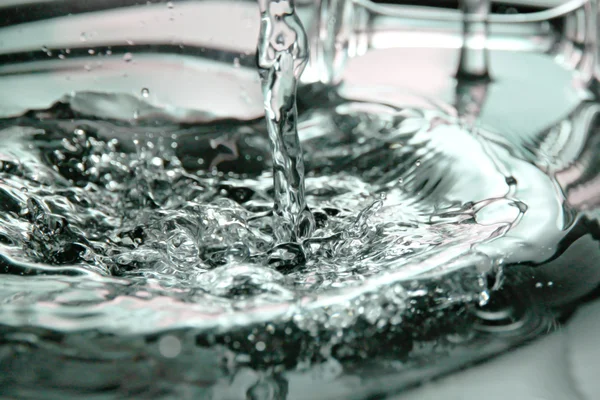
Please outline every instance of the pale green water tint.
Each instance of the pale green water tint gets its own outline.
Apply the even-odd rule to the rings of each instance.
[[[548,331],[565,312],[556,306],[581,296],[581,283],[562,284],[566,272],[577,265],[577,277],[595,269],[598,250],[594,181],[597,176],[597,104],[589,91],[577,87],[573,74],[542,55],[494,54],[494,82],[458,82],[454,106],[440,95],[429,99],[434,106],[400,104],[375,84],[358,93],[348,83],[329,95],[309,87],[300,92],[301,112],[295,116],[295,83],[304,65],[305,48],[287,40],[304,36],[289,2],[280,1],[263,16],[262,75],[268,102],[267,121],[227,121],[194,126],[152,121],[147,117],[128,124],[84,111],[130,104],[127,96],[86,94],[75,101],[0,122],[0,363],[8,373],[0,375],[0,386],[8,396],[42,398],[202,398],[225,399],[363,398],[389,393],[498,352]],[[514,65],[534,65],[545,79],[536,80],[518,73]],[[143,98],[154,96],[147,82],[137,90]],[[571,247],[590,256],[586,260],[568,255]],[[315,227],[297,230],[303,214]],[[265,35],[277,25],[285,35]],[[418,59],[418,50],[405,60]],[[519,102],[533,106],[525,111]]]

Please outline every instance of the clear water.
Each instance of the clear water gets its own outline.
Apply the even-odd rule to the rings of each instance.
[[[261,42],[265,57],[259,59],[265,91],[279,94],[267,106],[267,120],[228,121],[199,125],[147,122],[127,123],[85,115],[66,102],[0,122],[0,366],[0,389],[7,398],[64,398],[360,399],[393,392],[468,363],[497,353],[551,330],[567,313],[564,306],[584,295],[581,283],[562,284],[574,264],[570,248],[583,245],[589,255],[598,253],[596,214],[597,105],[571,74],[549,57],[493,58],[494,82],[462,82],[455,89],[459,100],[454,105],[437,96],[427,106],[399,106],[377,85],[359,93],[343,86],[336,95],[310,86],[300,89],[298,116],[293,101],[296,80],[303,67],[302,48],[283,42]],[[514,65],[536,65],[546,80],[523,79]],[[290,10],[279,9],[288,29],[296,23]],[[598,269],[578,258],[577,273]],[[295,69],[270,70],[273,61]],[[519,114],[520,101],[536,105]],[[130,99],[113,96],[116,106]]]
[[[297,14],[293,2],[261,0],[259,6],[261,13],[261,26],[257,54],[257,63],[261,79],[267,125],[271,144],[274,181],[274,207],[273,211],[275,218],[272,225],[275,236],[281,244],[310,236],[315,226],[314,218],[305,202],[304,166],[302,150],[300,144],[297,129],[296,91],[299,80],[309,60],[309,51],[307,35]]]

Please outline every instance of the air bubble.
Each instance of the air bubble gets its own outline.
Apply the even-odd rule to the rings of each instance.
[[[154,157],[151,162],[153,166],[158,167],[162,167],[163,165],[163,159],[159,157]]]
[[[182,347],[181,342],[179,339],[171,335],[168,335],[160,339],[159,344],[159,351],[163,357],[168,358],[174,358],[178,356],[181,352]]]
[[[261,352],[265,350],[266,348],[266,344],[264,342],[260,341],[256,343],[255,347],[257,351]]]

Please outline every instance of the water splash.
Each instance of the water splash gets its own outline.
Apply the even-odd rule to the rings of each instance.
[[[563,178],[576,180],[575,200],[587,202],[597,199],[593,190],[581,195],[595,175],[592,151],[580,167],[577,154],[564,148],[596,148],[584,144],[597,108],[574,114],[549,131],[530,135],[466,128],[460,119],[441,111],[394,107],[384,102],[321,98],[307,106],[296,127],[295,86],[306,62],[306,38],[294,14],[293,2],[262,1],[263,31],[258,60],[266,98],[267,124],[230,122],[194,127],[143,122],[131,125],[96,119],[80,119],[81,113],[64,104],[0,123],[0,303],[0,363],[9,367],[0,382],[16,398],[36,382],[38,390],[62,399],[77,391],[135,397],[217,398],[222,397],[366,397],[396,390],[428,375],[422,369],[451,366],[482,357],[547,330],[548,315],[532,308],[526,283],[536,271],[512,272],[510,264],[546,262],[569,245],[570,235],[585,231],[572,206],[566,202],[554,172],[575,165]],[[467,95],[455,108],[471,124],[478,116],[487,92],[474,85],[457,89]],[[366,378],[360,389],[345,383],[354,375]],[[506,100],[485,105],[506,115]],[[88,375],[68,373],[80,369],[83,359]],[[304,172],[300,142],[306,151]]]
[[[313,206],[315,230],[304,242],[275,243],[270,215],[273,199],[269,135],[261,124],[227,124],[215,127],[127,126],[109,122],[59,118],[64,109],[36,113],[0,125],[0,255],[2,323],[11,326],[0,333],[15,375],[1,377],[18,391],[29,385],[26,359],[44,353],[42,359],[74,365],[63,356],[72,352],[95,360],[91,369],[111,363],[117,346],[129,370],[141,371],[155,363],[169,371],[215,371],[198,377],[193,390],[222,393],[245,384],[227,378],[271,369],[307,373],[336,364],[340,375],[368,362],[399,363],[390,373],[403,371],[442,355],[428,351],[427,343],[435,341],[442,354],[458,344],[489,343],[477,332],[502,329],[489,312],[480,312],[493,294],[487,282],[498,261],[494,250],[499,250],[506,263],[550,257],[557,251],[549,248],[550,239],[569,231],[568,226],[558,226],[547,214],[563,211],[555,196],[553,180],[488,138],[464,129],[450,116],[434,111],[398,109],[380,104],[348,103],[321,105],[303,114],[298,127],[306,153],[306,198]],[[545,319],[519,307],[505,321],[514,341],[545,329]],[[254,395],[279,387],[278,375],[268,374],[248,382],[248,393]],[[125,385],[119,373],[99,374],[96,382],[77,382],[93,392],[109,385]],[[39,372],[58,379],[61,371],[46,362],[31,362]],[[10,353],[31,338],[44,349]],[[132,381],[136,390],[151,390],[153,379]],[[178,356],[164,347],[178,338],[182,350]],[[164,382],[170,395],[178,390],[177,382]],[[536,229],[545,232],[539,243],[532,233]],[[74,332],[100,332],[86,339]],[[127,341],[109,336],[123,334],[136,338]],[[53,345],[54,335],[65,337],[60,346]],[[482,348],[474,346],[474,354],[483,355]],[[510,305],[520,295],[510,293]],[[500,342],[496,350],[513,342]]]

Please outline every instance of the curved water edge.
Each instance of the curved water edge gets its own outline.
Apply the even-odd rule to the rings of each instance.
[[[330,286],[306,286],[305,290],[287,274],[272,276],[273,282],[287,281],[296,292],[287,301],[298,302],[308,309],[327,306],[329,302],[348,300],[393,283],[441,276],[464,265],[477,265],[482,274],[493,272],[498,264],[541,263],[553,257],[579,219],[576,212],[556,198],[557,183],[526,161],[517,161],[499,146],[487,143],[487,148],[482,147],[482,136],[468,134],[455,125],[440,124],[439,115],[428,117],[438,125],[434,129],[419,126],[414,117],[424,118],[422,113],[413,114],[413,120],[405,117],[408,110],[394,110],[387,118],[397,118],[394,113],[406,114],[396,132],[412,128],[399,138],[386,133],[377,133],[369,126],[365,136],[355,138],[360,144],[341,138],[328,125],[330,134],[320,137],[308,134],[314,123],[308,117],[301,125],[310,139],[304,141],[309,169],[317,171],[307,178],[308,203],[324,202],[324,195],[346,207],[359,207],[374,202],[368,198],[385,193],[385,200],[374,201],[379,208],[366,219],[356,239],[364,246],[379,245],[364,253],[350,253],[354,269],[364,268],[366,281],[351,283],[349,288]],[[371,122],[373,115],[356,113],[360,107],[367,109],[374,105],[351,103],[337,106],[334,113],[337,123],[354,125],[360,119]],[[315,270],[331,268],[330,263],[345,263],[344,242],[351,244],[356,238],[335,238],[336,232],[321,232],[326,241],[335,240],[339,258],[315,260]],[[385,251],[396,243],[411,239],[409,235],[424,236],[437,245],[418,245],[409,252],[385,255]],[[25,264],[18,266],[19,251],[13,246],[5,246],[4,256],[13,273],[36,269],[34,260],[22,260]],[[88,274],[96,269],[101,275],[110,272],[111,266],[94,267],[92,263],[70,267],[63,263],[61,271],[72,273],[78,268]],[[243,190],[242,182],[222,177],[208,182],[218,187],[233,187]],[[202,288],[203,281],[185,274],[173,284]],[[211,269],[213,275],[226,270],[226,266],[208,265],[199,269],[193,267],[193,253],[189,271],[202,274]],[[360,235],[373,229],[388,236],[388,244]],[[268,318],[289,314],[291,305],[287,304],[270,309]],[[268,189],[268,175],[261,173],[261,177],[251,189]],[[128,252],[135,258],[144,255],[137,249],[112,257],[118,266]],[[351,159],[354,171],[343,174],[350,147],[355,152]],[[462,165],[456,161],[469,143],[473,146],[468,152],[474,156],[464,160]],[[321,124],[328,124],[321,109],[314,118]],[[323,173],[338,178],[338,186],[323,179]],[[493,156],[502,150],[503,164],[495,163]],[[573,146],[579,139],[575,136],[563,142]],[[164,221],[178,217],[178,212],[172,211],[173,215],[165,214]],[[461,146],[453,147],[449,145],[459,135]],[[166,256],[172,264],[180,259],[170,256],[166,247]],[[561,165],[573,164],[573,160],[558,159]],[[347,143],[334,149],[328,142]],[[20,193],[18,201],[23,202],[28,196]],[[389,169],[385,174],[373,172],[383,168]],[[510,249],[519,248],[519,252],[507,252],[506,245]],[[354,109],[355,115],[346,114],[349,107]],[[212,320],[211,324],[228,323],[220,320]],[[265,149],[259,156],[266,162]],[[540,191],[554,195],[539,196]],[[348,189],[360,189],[353,195]],[[573,130],[574,135],[587,131]],[[512,170],[502,169],[507,163]],[[247,315],[240,320],[255,318]],[[547,218],[552,212],[556,218]],[[422,152],[423,157],[413,156]],[[314,246],[320,246],[316,238]],[[238,263],[246,263],[242,257]],[[309,275],[315,271],[303,271]]]
[[[267,136],[260,126],[221,125],[217,129],[170,126],[125,129],[133,133],[128,139],[113,137],[124,127],[104,121],[45,119],[32,115],[3,123],[4,142],[1,186],[4,199],[3,250],[5,275],[0,286],[5,300],[0,316],[10,350],[37,336],[36,343],[46,343],[48,335],[85,339],[101,348],[109,336],[128,349],[125,339],[141,344],[154,339],[157,353],[150,358],[159,366],[167,362],[158,344],[177,338],[181,352],[169,364],[219,365],[219,373],[204,383],[215,394],[242,387],[248,375],[248,390],[256,385],[284,385],[291,397],[293,382],[302,382],[321,368],[333,368],[331,381],[319,384],[323,394],[326,387],[338,387],[352,369],[364,379],[379,370],[391,377],[386,386],[368,385],[356,396],[396,390],[457,366],[506,349],[549,330],[556,323],[555,298],[535,295],[559,286],[563,270],[554,267],[555,275],[536,275],[548,261],[567,253],[570,244],[594,233],[594,196],[572,196],[586,190],[594,180],[594,149],[597,108],[594,103],[583,103],[563,122],[513,144],[493,131],[470,132],[461,127],[459,120],[440,111],[402,109],[385,104],[341,100],[338,104],[303,111],[299,133],[307,156],[307,199],[321,224],[314,235],[323,239],[306,242],[308,269],[286,264],[278,271],[265,265],[260,246],[266,235],[254,231],[268,228],[270,174]],[[198,223],[185,224],[177,218],[205,217],[223,208],[229,210],[209,232],[236,234],[221,229],[234,221],[262,222],[243,238],[257,241],[250,253],[235,244],[236,254],[222,255],[187,239]],[[100,273],[94,272],[94,257],[54,267],[48,253],[57,258],[68,242],[58,234],[57,248],[32,249],[26,242],[53,235],[43,229],[60,214],[68,220],[71,234],[89,237],[84,245],[96,252]],[[35,262],[44,264],[44,273],[83,271],[88,277],[18,276],[36,270]],[[92,241],[116,240],[112,230],[121,238],[110,254]],[[375,351],[387,342],[398,344],[388,352],[394,363]],[[512,292],[500,307],[488,310],[485,303]],[[104,175],[125,173],[116,186]],[[542,264],[537,270],[512,265],[524,262]],[[283,342],[297,343],[301,352],[290,352]],[[583,260],[577,260],[579,270],[594,270]],[[94,149],[105,155],[108,145],[110,158],[96,159]],[[175,394],[179,385],[171,381],[164,384]],[[165,180],[172,183],[170,193],[161,192]],[[137,343],[123,354],[140,354]],[[168,250],[177,243],[192,252]],[[237,173],[238,163],[245,163],[246,176]],[[561,261],[565,269],[572,265],[572,255]],[[47,350],[57,358],[66,347]],[[398,244],[411,252],[390,253]],[[255,276],[258,280],[235,280],[235,276]],[[442,351],[431,354],[432,339]],[[355,235],[336,236],[338,228]],[[378,347],[365,347],[369,340],[377,340]],[[135,230],[143,221],[147,234]],[[104,356],[88,353],[101,364]],[[262,374],[272,368],[287,372]],[[203,172],[206,165],[215,167],[215,172]],[[237,376],[231,385],[221,379]],[[137,382],[148,391],[151,382]],[[82,357],[88,350],[76,347]],[[114,374],[105,379],[120,382]],[[511,253],[499,250],[510,245]]]

